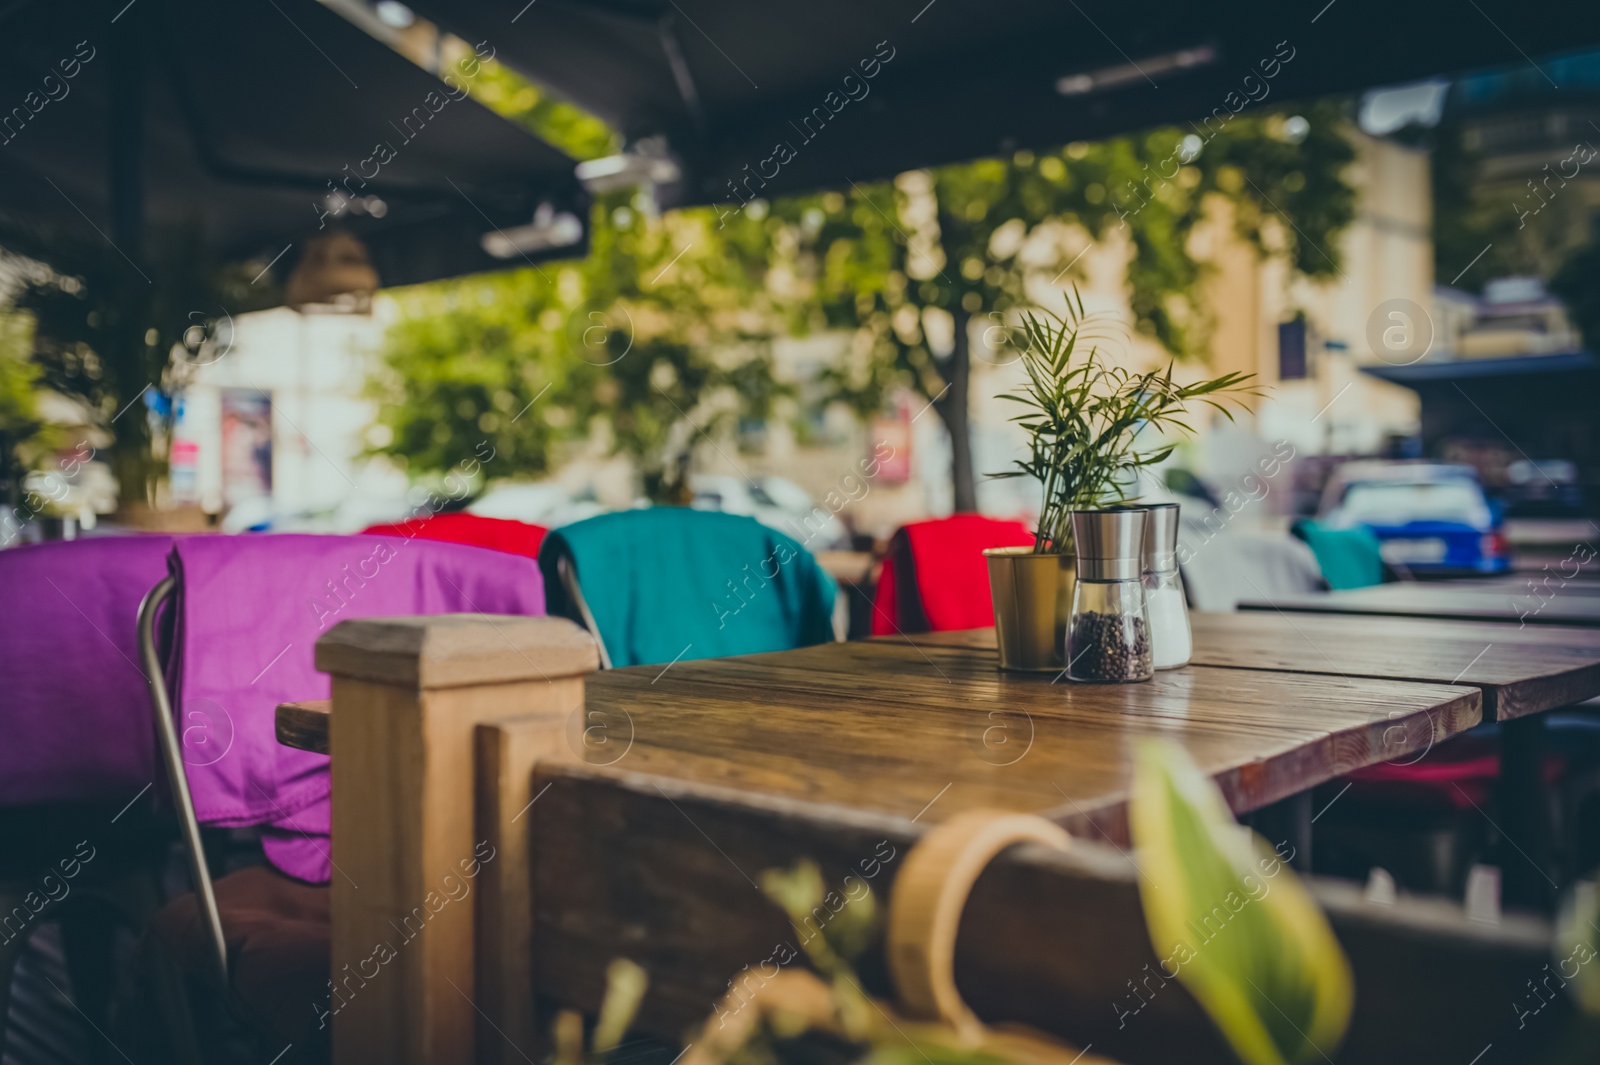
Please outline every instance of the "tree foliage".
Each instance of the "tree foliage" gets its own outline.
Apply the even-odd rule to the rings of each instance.
[[[489,478],[544,475],[560,464],[568,445],[590,443],[634,457],[659,492],[675,492],[681,458],[698,443],[714,441],[741,418],[766,418],[786,388],[775,378],[770,347],[786,313],[769,283],[783,224],[760,210],[718,220],[712,209],[679,210],[660,216],[646,198],[612,192],[596,199],[590,214],[590,252],[582,261],[522,267],[503,273],[424,285],[398,295],[403,315],[384,341],[384,368],[373,386],[387,434],[373,450],[390,456],[418,475],[443,472],[469,459],[484,440],[496,450],[483,472]],[[581,159],[614,151],[616,142],[604,126],[494,64],[486,64],[475,91],[483,102]]]
[[[1239,114],[1216,128],[1166,128],[1106,141],[947,166],[849,190],[669,213],[659,218],[613,195],[593,209],[591,254],[580,264],[519,270],[500,280],[470,279],[420,291],[386,345],[390,372],[384,418],[394,435],[381,449],[423,470],[444,470],[466,454],[492,423],[508,436],[493,476],[548,472],[553,448],[609,424],[610,445],[660,471],[740,417],[765,417],[783,390],[771,377],[770,340],[783,332],[844,329],[854,334],[847,357],[824,374],[829,394],[868,418],[897,387],[910,387],[932,402],[952,434],[958,507],[972,507],[974,491],[967,423],[973,324],[1029,305],[1029,278],[1061,278],[1086,242],[1126,238],[1128,295],[1137,327],[1180,359],[1204,355],[1211,322],[1200,291],[1209,266],[1189,246],[1217,199],[1229,202],[1237,234],[1264,255],[1282,255],[1298,272],[1317,278],[1338,272],[1337,234],[1353,218],[1355,194],[1343,173],[1355,154],[1344,132],[1345,104],[1328,100],[1298,111]],[[547,123],[551,105],[531,86],[507,92],[526,107],[517,117],[554,140],[578,123]],[[537,426],[501,422],[539,393]],[[578,148],[596,152],[602,143],[591,135]]]
[[[24,475],[38,465],[61,441],[60,434],[44,421],[39,409],[41,367],[33,359],[33,322],[28,316],[14,312],[0,312],[0,484],[9,490],[0,497],[0,502],[15,504]]]
[[[662,476],[672,488],[681,456],[700,441],[713,441],[740,418],[766,418],[785,389],[775,377],[770,350],[780,301],[765,288],[772,236],[764,220],[748,219],[719,229],[710,210],[681,211],[657,218],[615,195],[596,202],[591,217],[591,253],[583,260],[421,286],[401,295],[402,317],[385,338],[384,370],[374,385],[386,434],[374,451],[389,455],[418,474],[445,471],[467,460],[485,440],[495,451],[485,477],[539,476],[559,465],[568,445],[588,443],[634,456],[653,482]]]
[[[952,436],[957,509],[973,509],[975,498],[967,424],[973,322],[1028,305],[1028,277],[1070,277],[1087,241],[1127,240],[1127,294],[1136,327],[1180,359],[1204,355],[1211,322],[1200,288],[1209,268],[1189,242],[1218,199],[1231,205],[1235,232],[1262,255],[1282,255],[1293,269],[1312,278],[1339,272],[1337,235],[1355,216],[1355,192],[1344,173],[1355,154],[1346,134],[1345,102],[1329,99],[1296,110],[1238,114],[1216,127],[1164,128],[1105,141],[941,167],[922,175],[808,198],[780,207],[796,224],[815,267],[816,290],[811,325],[857,331],[857,361],[834,375],[838,392],[861,411],[875,410],[890,387],[907,385],[931,401]]]
[[[31,384],[78,400],[115,436],[110,459],[124,501],[147,501],[165,465],[152,451],[153,427],[142,398],[146,391],[167,392],[183,376],[186,366],[171,359],[175,349],[197,351],[226,319],[270,303],[271,285],[252,286],[245,266],[214,261],[202,251],[207,245],[195,224],[156,229],[148,236],[142,266],[137,267],[105,240],[79,237],[48,227],[9,225],[0,230],[0,244],[26,262],[9,308],[34,322],[32,359],[39,372]]]
[[[1579,331],[1587,347],[1593,349],[1600,348],[1600,241],[1574,252],[1550,282],[1550,289],[1565,302],[1573,322]]]
[[[1282,255],[1298,272],[1318,278],[1338,272],[1336,235],[1353,218],[1355,195],[1343,172],[1355,155],[1344,133],[1345,104],[1330,100],[1291,112],[1244,113],[1207,127],[1160,129],[1106,141],[946,166],[848,190],[671,212],[663,217],[613,194],[593,208],[590,255],[582,262],[436,286],[405,299],[406,319],[390,334],[383,420],[394,434],[380,449],[422,470],[443,471],[470,451],[492,424],[507,444],[489,476],[545,473],[562,443],[610,433],[606,443],[661,471],[742,417],[764,418],[785,389],[771,377],[771,339],[786,332],[845,330],[854,335],[846,358],[824,374],[828,394],[870,417],[894,388],[909,387],[931,401],[953,437],[957,507],[975,502],[967,416],[974,326],[1029,305],[1029,279],[1067,276],[1087,242],[1126,239],[1128,296],[1138,328],[1180,359],[1204,355],[1211,323],[1200,290],[1208,268],[1189,243],[1218,200],[1229,202],[1237,234],[1264,255]],[[579,156],[610,150],[612,143],[533,87],[491,71],[483,100]],[[508,418],[538,395],[533,411],[512,426]]]

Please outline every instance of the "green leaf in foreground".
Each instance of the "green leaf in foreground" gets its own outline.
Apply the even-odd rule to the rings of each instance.
[[[1156,740],[1138,747],[1130,825],[1141,868],[1140,891],[1149,932],[1166,976],[1174,976],[1189,989],[1246,1065],[1292,1065],[1331,1058],[1348,1024],[1354,994],[1349,966],[1326,920],[1284,860],[1259,837],[1235,823],[1220,793],[1180,747]]]

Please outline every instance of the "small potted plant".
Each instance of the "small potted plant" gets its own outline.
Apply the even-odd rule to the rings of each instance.
[[[1108,338],[1075,289],[1067,296],[1065,316],[1044,309],[1023,314],[1019,360],[1028,380],[1000,398],[1021,404],[1025,410],[1013,418],[1030,437],[1029,457],[997,477],[1034,477],[1042,484],[1043,498],[1033,546],[986,550],[1002,670],[1060,672],[1076,577],[1071,512],[1126,504],[1134,500],[1138,470],[1165,460],[1177,445],[1169,441],[1146,449],[1135,446],[1144,430],[1166,438],[1194,433],[1185,419],[1190,400],[1209,405],[1232,419],[1227,403],[1260,394],[1248,375],[1236,372],[1190,384],[1175,383],[1172,360],[1163,368],[1139,374],[1106,359],[1099,344]]]

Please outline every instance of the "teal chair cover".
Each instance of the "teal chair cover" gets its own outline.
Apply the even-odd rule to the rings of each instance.
[[[614,668],[790,649],[831,641],[836,584],[799,542],[748,517],[667,506],[602,515],[549,532],[538,557],[546,577],[548,611],[586,623],[559,570],[563,558],[574,573],[579,592]]]
[[[1384,582],[1384,566],[1378,538],[1371,530],[1363,526],[1344,529],[1336,529],[1311,519],[1303,519],[1294,526],[1294,533],[1308,544],[1316,558],[1324,578],[1332,590],[1357,589]]]

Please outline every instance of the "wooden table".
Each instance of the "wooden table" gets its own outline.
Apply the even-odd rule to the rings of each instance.
[[[846,632],[847,638],[853,640],[865,639],[870,635],[875,583],[873,576],[875,557],[872,552],[856,551],[824,551],[816,553],[817,562],[839,584],[839,596],[844,605],[848,620]]]
[[[332,700],[311,700],[300,702],[278,704],[275,717],[275,736],[280,744],[321,754],[329,754],[329,724]]]
[[[1600,596],[1584,592],[1573,581],[1537,596],[1523,588],[1479,589],[1457,585],[1400,582],[1347,591],[1297,594],[1240,601],[1238,609],[1287,613],[1318,613],[1380,615],[1510,623],[1514,625],[1558,625],[1600,628]]]
[[[1592,562],[1589,567],[1578,571],[1574,577],[1564,579],[1553,566],[1549,572],[1538,570],[1515,572],[1480,578],[1418,582],[1427,587],[1442,588],[1526,597],[1531,597],[1537,594],[1547,598],[1557,595],[1573,594],[1593,597],[1600,596],[1600,581]]]
[[[1576,628],[1522,628],[1471,622],[1315,615],[1279,615],[1255,612],[1191,614],[1194,665],[1469,685],[1483,692],[1484,721],[1505,721],[1567,706],[1600,695],[1600,632]],[[921,644],[993,649],[996,641],[993,628],[895,637]]]
[[[640,1030],[669,1040],[701,1020],[735,975],[798,933],[759,888],[758,875],[808,856],[840,894],[880,874],[975,788],[1031,808],[1069,810],[1116,792],[1128,741],[1152,733],[1185,745],[1221,775],[1234,797],[1315,781],[1326,759],[1370,760],[1375,742],[1363,708],[1388,722],[1444,719],[1451,729],[1476,717],[1477,692],[1451,687],[1195,666],[1140,686],[1095,690],[994,673],[993,652],[887,643],[629,670],[596,678],[597,650],[578,627],[558,619],[461,616],[349,620],[319,638],[315,659],[338,693],[333,715],[301,707],[287,718],[339,726],[334,774],[331,971],[342,974],[380,956],[386,973],[345,1000],[332,1029],[335,1062],[467,1060],[513,1065],[537,1039],[536,997],[591,1012],[600,1005],[608,963],[631,956],[652,975]],[[1009,849],[979,881],[956,944],[956,971],[980,1016],[1021,1020],[1123,1061],[1225,1062],[1214,1028],[1180,988],[1156,995],[1129,1025],[1111,1008],[1158,964],[1140,913],[1147,882],[1130,854],[1087,838],[1063,855],[1028,847]],[[1423,1060],[1467,1061],[1511,1026],[1503,1005],[1552,954],[1550,928],[1512,917],[1501,929],[1470,928],[1447,903],[1366,905],[1357,885],[1308,882],[1350,958],[1360,990],[1350,1041],[1338,1060],[1390,1065]],[[863,959],[862,979],[884,993],[881,942]],[[869,884],[879,898],[893,898],[893,873]],[[1467,1031],[1446,1018],[1503,1018]],[[398,936],[409,944],[384,957],[373,948]],[[1033,767],[1048,757],[1075,775]],[[1296,757],[1314,771],[1288,780]],[[812,792],[820,773],[831,774],[832,787]],[[1556,1032],[1564,1017],[1538,1018]]]
[[[1544,712],[1600,696],[1600,632],[1573,626],[1494,624],[1473,621],[1301,613],[1284,612],[1191,613],[1196,665],[1467,684],[1483,692],[1484,720],[1506,722],[1501,737],[1501,828],[1517,849],[1502,856],[1506,900],[1538,906],[1548,902],[1555,833],[1542,781]],[[993,629],[909,636],[918,643],[994,648]],[[1334,593],[1322,597],[1340,600],[1359,593]]]
[[[1440,619],[1470,622],[1504,622],[1525,632],[1548,633],[1551,645],[1566,640],[1569,628],[1600,629],[1600,597],[1587,592],[1576,580],[1543,586],[1543,595],[1513,588],[1498,591],[1422,583],[1396,583],[1349,591],[1298,595],[1240,602],[1240,610],[1271,612],[1267,615],[1289,624],[1312,613]],[[1543,716],[1510,717],[1502,733],[1500,792],[1504,837],[1527,862],[1508,852],[1502,862],[1507,900],[1538,905],[1548,903],[1554,884],[1548,872],[1553,864],[1555,828],[1541,778],[1545,744]],[[1574,702],[1600,694],[1586,688],[1574,693]],[[1496,625],[1491,631],[1502,634],[1506,626]]]
[[[819,565],[837,581],[842,584],[853,585],[864,585],[868,583],[874,558],[871,552],[838,550],[817,552],[816,558]]]
[[[614,670],[590,678],[582,717],[575,716],[568,743],[586,761],[764,794],[876,810],[915,819],[932,809],[939,820],[967,807],[997,807],[1041,813],[1081,834],[1102,834],[1122,846],[1128,842],[1126,812],[1134,741],[1157,736],[1177,742],[1218,782],[1235,813],[1258,810],[1362,766],[1414,754],[1481,721],[1481,694],[1473,686],[1198,666],[1159,674],[1152,682],[1129,685],[1078,685],[997,672],[994,651],[962,646],[923,646],[884,640],[827,645],[789,652]],[[307,749],[326,749],[328,711],[309,704],[287,704],[279,709],[279,739]]]

